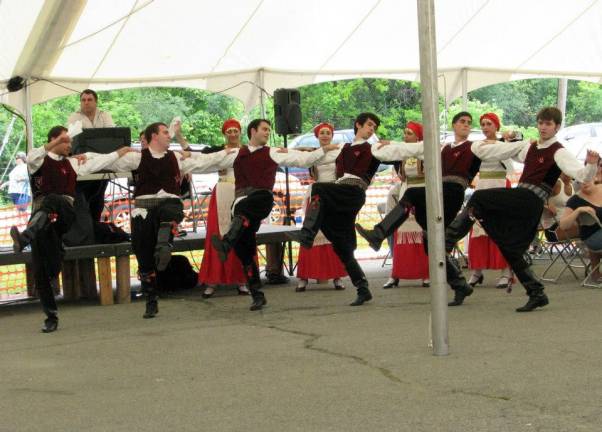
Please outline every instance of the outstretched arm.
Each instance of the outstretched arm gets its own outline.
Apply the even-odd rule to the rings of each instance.
[[[501,161],[512,158],[514,160],[518,162],[524,162],[526,155],[531,144],[529,141],[522,141],[509,143],[499,144],[489,141],[477,141],[472,144],[471,149],[476,156],[483,161]]]
[[[392,142],[385,144],[376,143],[372,147],[372,155],[376,158],[382,161],[397,161],[404,160],[411,157],[423,159],[424,155],[424,147],[423,142],[411,143],[390,141]]]
[[[68,158],[70,163],[77,175],[85,175],[100,171],[106,168],[110,170],[115,162],[123,158],[124,155],[129,154],[140,154],[130,147],[123,147],[116,151],[108,154],[96,154],[92,157],[87,158],[85,162],[81,163],[77,158],[72,157]],[[127,170],[128,171],[138,166],[136,165],[135,167]]]
[[[554,157],[555,162],[562,171],[564,173],[578,181],[582,182],[585,181],[591,181],[594,177],[597,171],[597,168],[600,157],[597,152],[589,150],[587,152],[586,159],[586,163],[585,167],[581,162],[579,162],[574,155],[564,148],[561,148],[555,152]]]
[[[182,154],[177,154],[181,170],[184,175],[192,172],[197,173],[204,173],[213,172],[233,167],[234,161],[238,153],[238,149],[226,149],[218,152],[206,154],[192,151],[190,157],[184,158]]]
[[[309,168],[326,155],[326,150],[322,147],[318,149],[310,152],[289,149],[285,152],[282,151],[276,148],[270,148],[270,157],[279,165],[293,167]]]

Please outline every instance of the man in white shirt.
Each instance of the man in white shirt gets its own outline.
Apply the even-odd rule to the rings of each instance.
[[[94,90],[86,89],[80,93],[80,110],[70,115],[68,121],[69,125],[81,120],[83,129],[90,128],[102,128],[115,127],[112,117],[109,113],[101,110],[97,108],[98,98],[97,94]]]

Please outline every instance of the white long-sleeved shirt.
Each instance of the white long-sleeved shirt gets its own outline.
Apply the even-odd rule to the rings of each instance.
[[[269,155],[272,160],[279,165],[284,166],[292,167],[309,168],[324,157],[325,153],[322,148],[310,152],[294,150],[289,149],[287,152],[279,152],[278,148],[269,147]],[[228,168],[232,167],[240,149],[234,149],[234,151],[225,157],[223,163],[228,165],[224,168]],[[247,145],[248,149],[252,153],[264,147],[262,146],[257,146]]]
[[[422,141],[415,143],[400,142],[396,141],[391,141],[390,145],[385,145],[380,148],[376,147],[372,147],[372,153],[374,157],[382,161],[401,161],[409,158],[424,159],[424,144]]]
[[[89,153],[85,153],[87,160],[82,163],[77,159],[73,157],[66,157],[78,177],[96,172],[106,168],[111,164],[118,160],[119,156],[117,152],[113,152],[108,154]],[[30,174],[34,174],[42,165],[46,155],[58,162],[66,158],[51,151],[49,152],[42,146],[31,150],[27,156],[27,165]]]
[[[96,111],[93,120],[90,120],[88,116],[80,111],[71,114],[68,119],[68,124],[72,124],[78,121],[82,121],[82,129],[93,128],[104,128],[115,127],[115,124],[110,114],[110,113],[96,109]]]
[[[472,144],[471,149],[473,153],[483,161],[502,161],[508,159],[521,163],[524,163],[529,149],[531,145],[530,141],[523,141],[508,143],[501,145],[492,145],[482,141],[477,141]],[[575,179],[580,182],[592,180],[596,174],[597,168],[597,164],[590,164],[584,165],[576,159],[576,157],[565,148],[561,148],[554,153],[554,160],[562,172]],[[537,146],[540,149],[548,147],[558,141],[556,136],[544,141],[538,141]]]

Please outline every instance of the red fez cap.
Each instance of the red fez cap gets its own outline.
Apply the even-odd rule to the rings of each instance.
[[[419,141],[423,141],[423,126],[419,123],[411,121],[407,123],[406,127],[414,132],[416,136],[417,136]]]
[[[332,135],[334,132],[334,127],[330,123],[324,122],[319,124],[313,129],[314,134],[316,137],[317,138],[321,129],[326,128],[330,129]]]
[[[221,130],[223,135],[229,128],[236,127],[240,132],[241,130],[241,126],[239,122],[235,119],[231,118],[232,119],[229,119],[224,122]]]
[[[484,117],[485,118],[486,118],[493,122],[496,126],[496,130],[499,130],[501,125],[499,117],[494,113],[490,112],[489,112],[482,115],[481,114],[480,121],[482,121]]]

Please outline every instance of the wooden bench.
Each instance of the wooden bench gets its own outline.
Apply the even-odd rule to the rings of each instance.
[[[116,258],[116,283],[117,289],[115,302],[120,303],[130,303],[130,256],[134,254],[130,242],[126,243],[102,244],[72,247],[66,247],[62,273],[62,281],[64,298],[70,300],[79,298],[79,280],[83,275],[78,274],[76,263],[78,259],[96,259],[100,304],[105,305],[114,304],[113,283],[110,262],[112,256]],[[300,227],[262,224],[257,235],[257,244],[281,243],[287,241],[286,233],[300,230]],[[206,233],[202,228],[198,233],[189,233],[185,236],[176,239],[174,243],[174,252],[194,251],[204,249]],[[0,266],[20,264],[31,264],[31,252],[15,253],[11,251],[0,252]],[[28,277],[28,287],[31,282]]]

